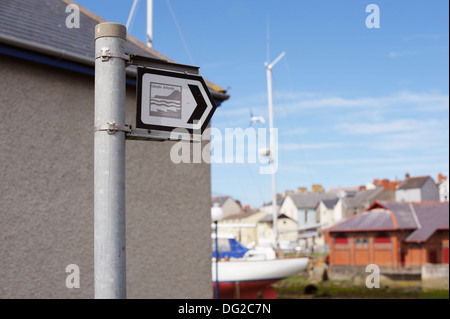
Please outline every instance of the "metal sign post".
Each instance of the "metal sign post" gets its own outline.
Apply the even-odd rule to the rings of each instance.
[[[125,134],[128,130],[125,124],[126,57],[125,53],[126,27],[122,25],[113,23],[101,23],[95,27],[95,50],[96,55],[95,68],[95,121],[94,206],[94,256],[95,278],[95,298],[102,299],[113,299],[126,298],[125,210]]]
[[[125,53],[126,27],[115,23],[99,23],[95,29],[95,143],[94,184],[94,239],[95,299],[113,299],[126,298],[125,189],[125,141],[129,139],[161,141],[175,139],[196,142],[201,142],[201,134],[208,124],[217,106],[200,74],[197,67],[179,64]],[[126,101],[126,69],[128,65],[138,66],[137,79],[137,128],[125,125]],[[171,131],[179,129],[186,132],[172,136]]]

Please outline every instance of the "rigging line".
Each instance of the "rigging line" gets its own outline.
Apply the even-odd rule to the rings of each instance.
[[[311,174],[311,170],[308,164],[307,157],[306,159],[305,153],[300,146],[300,134],[297,134],[295,138],[296,142],[298,142],[299,148],[299,154],[304,160],[304,164],[306,168],[306,173],[309,177],[311,184],[313,181],[313,175]],[[285,58],[285,66],[287,71],[289,84],[290,92],[288,93],[292,96],[294,96],[294,94],[292,84],[292,80],[289,66],[287,58]]]
[[[137,5],[139,4],[139,0],[134,0],[130,13],[127,20],[126,27],[128,33],[131,27],[134,22],[135,16],[137,9]]]
[[[287,73],[288,80],[289,84],[289,88],[290,92],[289,92],[292,96],[293,92],[292,80],[290,70],[288,63],[288,57],[286,56],[285,55],[284,60]]]
[[[298,151],[300,160],[304,159],[301,161],[306,168],[306,172],[304,173],[299,172],[299,174],[308,176],[311,183],[313,182],[313,176],[304,151],[301,146],[301,140],[299,134],[293,133],[293,138],[295,142],[298,146]],[[278,121],[282,117],[295,119],[297,118],[293,116],[289,116],[289,113],[283,108],[278,108],[276,118]],[[276,74],[272,75],[274,86],[275,88],[277,81],[278,83],[278,78]],[[292,183],[291,174],[287,173],[288,184],[293,185]],[[291,97],[294,96],[291,81],[290,84],[290,93]],[[280,140],[283,135],[279,132]],[[286,63],[286,67],[288,68],[288,64]],[[278,163],[281,163],[280,158]],[[290,76],[289,68],[288,73]]]
[[[248,172],[258,192],[260,201],[263,203],[264,203],[264,198],[263,193],[258,184],[251,170],[249,163],[245,162],[245,165]],[[230,128],[234,126],[232,126],[230,125],[231,121],[229,119],[227,115],[223,114],[224,117],[227,124]],[[243,190],[247,197],[248,197],[248,195],[244,187]],[[239,186],[243,187],[242,184]],[[259,138],[258,136],[257,138]]]
[[[267,20],[266,35],[266,60],[269,64],[270,58],[270,16],[267,16]]]
[[[281,155],[281,153],[279,147],[278,148],[278,160],[279,170],[277,174],[285,178],[286,178],[287,175],[287,181],[288,185],[293,185],[292,182],[291,175],[293,175],[288,172],[284,174],[279,174],[284,170],[280,169],[281,167],[281,163],[285,161]],[[289,118],[288,113],[283,109],[285,108],[280,107],[276,109],[277,111],[274,117],[274,123],[276,118],[279,123],[281,117],[288,118]],[[283,135],[279,127],[278,140],[278,145],[282,144]],[[275,86],[277,82],[277,78],[276,74],[272,74],[273,83],[274,85],[272,86]],[[276,103],[275,102],[274,105],[274,109],[276,105]],[[279,181],[282,178],[278,178]],[[282,113],[281,115],[279,114]]]
[[[308,164],[307,158],[306,158],[304,150],[301,147],[300,138],[300,134],[296,134],[295,136],[295,140],[298,144],[299,148],[300,158],[304,158],[304,164],[306,168],[306,173],[309,177],[310,183],[313,183],[313,177],[311,173],[311,170]],[[289,66],[287,59],[284,59],[285,64],[287,73],[288,74],[289,88],[290,92],[288,93],[292,96],[294,96],[294,91],[293,91],[291,74]]]
[[[194,65],[194,62],[191,54],[182,32],[181,28],[179,24],[175,14],[170,3],[170,0],[166,0],[166,2],[173,19],[178,31],[180,37],[182,41],[185,48],[187,54],[192,65]]]

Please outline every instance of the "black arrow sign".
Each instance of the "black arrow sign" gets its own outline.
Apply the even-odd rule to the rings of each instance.
[[[187,123],[192,124],[194,124],[194,121],[199,121],[203,115],[207,107],[206,101],[205,101],[201,92],[198,86],[188,84],[189,88],[197,104],[190,118]]]
[[[203,133],[210,121],[217,107],[208,87],[201,76],[187,72],[182,73],[159,69],[138,67],[137,84],[137,100],[136,123],[136,128],[150,130],[171,132],[173,130],[179,128],[184,129],[192,134]],[[159,116],[150,114],[151,104],[151,83],[161,84],[171,86],[182,86],[183,94],[187,95],[192,94],[192,98],[177,100],[181,102],[181,108],[183,111],[181,118],[172,118],[164,115]],[[196,124],[200,124],[197,130],[193,128]],[[186,66],[180,66],[184,70]],[[202,123],[198,123],[201,119]]]

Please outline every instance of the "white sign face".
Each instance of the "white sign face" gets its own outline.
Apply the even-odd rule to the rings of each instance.
[[[166,131],[171,131],[177,128],[187,129],[191,133],[197,132],[201,134],[208,124],[216,108],[216,104],[212,98],[206,85],[201,76],[193,75],[189,74],[151,69],[138,68],[137,90],[138,94],[137,98],[138,104],[136,124],[136,128],[142,128]]]

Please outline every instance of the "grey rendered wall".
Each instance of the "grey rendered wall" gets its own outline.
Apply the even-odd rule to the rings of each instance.
[[[237,203],[236,201],[231,198],[228,198],[222,206],[223,211],[224,215],[223,217],[225,217],[241,213],[241,208]]]
[[[93,298],[93,150],[94,78],[8,57],[0,56],[0,76],[2,87],[0,94],[0,195],[0,298]],[[127,141],[127,290],[129,298],[211,298],[210,191],[210,167],[206,164],[172,164],[169,159],[169,151],[174,142],[161,142]],[[81,285],[80,289],[67,289],[65,283],[66,278],[65,267],[71,263],[80,266]],[[132,87],[127,92],[127,123],[134,123],[135,93]]]
[[[421,275],[422,289],[423,291],[442,290],[449,290],[449,264],[424,264],[421,269]]]
[[[422,201],[439,201],[439,189],[437,185],[430,179],[427,179],[421,190],[421,195]]]
[[[421,200],[421,190],[419,189],[409,189],[405,190],[401,189],[402,190],[396,190],[395,197],[396,201],[403,202],[401,201],[410,202],[420,202]]]

